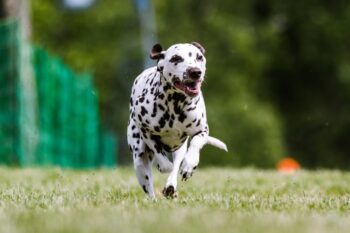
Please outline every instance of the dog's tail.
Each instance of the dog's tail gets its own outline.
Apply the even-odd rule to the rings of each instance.
[[[214,146],[218,148],[226,151],[226,152],[228,151],[227,148],[226,144],[219,140],[219,139],[209,136],[207,138],[207,143]]]

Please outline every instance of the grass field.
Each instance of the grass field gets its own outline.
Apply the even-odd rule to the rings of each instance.
[[[203,233],[236,232],[316,232],[350,232],[350,173],[335,171],[301,171],[292,175],[285,175],[272,171],[263,171],[251,169],[236,170],[232,169],[201,169],[186,183],[179,182],[179,198],[172,200],[163,199],[160,195],[157,201],[147,200],[138,185],[132,169],[77,171],[54,169],[20,169],[0,168],[0,232],[21,232],[25,233],[54,232],[137,232],[168,233],[175,232],[188,233],[199,232]],[[166,176],[158,174],[155,178],[157,190],[162,189]]]

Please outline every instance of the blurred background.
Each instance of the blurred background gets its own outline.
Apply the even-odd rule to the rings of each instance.
[[[350,4],[344,0],[279,1],[275,0],[221,0],[217,1],[201,0],[132,0],[126,1],[102,0],[0,0],[0,158],[2,164],[17,165],[57,165],[65,167],[94,167],[124,165],[131,164],[131,156],[126,145],[126,128],[128,117],[128,101],[133,80],[146,67],[156,65],[147,58],[152,45],[159,42],[166,48],[175,43],[197,41],[206,48],[207,68],[206,81],[202,88],[206,102],[211,135],[222,139],[230,147],[227,154],[209,146],[203,148],[201,156],[201,166],[252,166],[272,169],[281,158],[294,157],[304,168],[327,168],[350,169],[350,161]]]

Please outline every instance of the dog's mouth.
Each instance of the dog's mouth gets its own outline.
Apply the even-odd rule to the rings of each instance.
[[[178,89],[182,90],[184,92],[188,95],[192,97],[194,97],[198,95],[200,93],[201,81],[197,80],[194,80],[186,79],[181,82],[182,81],[176,81],[174,82],[174,86]]]

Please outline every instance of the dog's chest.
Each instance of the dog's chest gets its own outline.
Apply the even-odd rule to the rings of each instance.
[[[178,97],[178,93],[174,93],[161,97],[153,97],[149,98],[156,101],[149,101],[143,101],[146,97],[140,96],[136,98],[136,104],[133,109],[134,120],[142,127],[153,134],[160,135],[166,135],[170,137],[180,136],[184,133],[191,135],[199,131],[206,122],[204,112],[200,105],[198,105],[184,101],[180,101]]]

